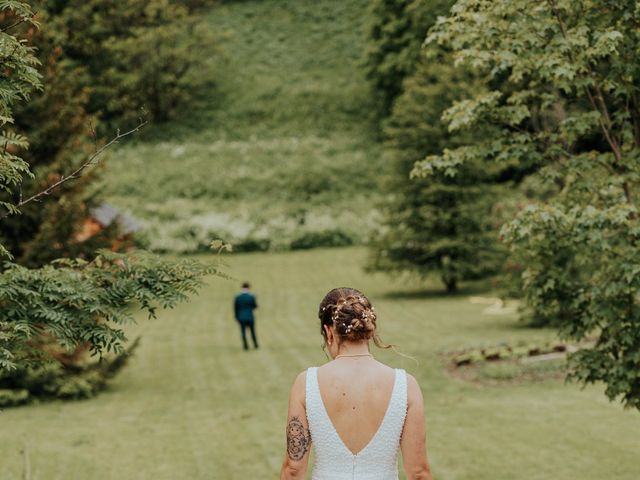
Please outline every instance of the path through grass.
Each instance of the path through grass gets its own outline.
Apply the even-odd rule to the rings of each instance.
[[[551,338],[551,332],[521,329],[511,317],[482,315],[483,306],[468,302],[469,292],[452,297],[420,293],[387,277],[364,275],[360,269],[365,251],[357,249],[230,256],[231,272],[240,280],[251,279],[259,296],[258,331],[263,349],[246,353],[240,350],[240,338],[229,306],[238,282],[215,280],[193,302],[152,321],[141,321],[135,332],[142,335],[142,344],[135,358],[108,391],[93,400],[67,403],[57,402],[5,410],[0,415],[0,479],[21,479],[21,447],[29,446],[34,480],[220,479],[257,480],[276,478],[281,459],[288,390],[295,375],[308,366],[324,362],[315,308],[329,287],[350,285],[362,288],[372,299],[378,312],[382,337],[418,359],[419,366],[390,352],[375,352],[378,357],[415,374],[425,393],[431,457],[436,480],[638,480],[640,416],[606,400],[600,388],[580,389],[557,380],[531,384],[484,387],[448,377],[436,354],[466,345]]]

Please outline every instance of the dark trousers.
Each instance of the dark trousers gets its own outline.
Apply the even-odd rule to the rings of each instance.
[[[246,337],[246,329],[249,328],[250,330],[252,340],[255,348],[258,348],[258,343],[256,337],[255,330],[255,326],[253,321],[245,322],[240,321],[240,326],[241,330],[243,345],[245,350],[249,349]]]

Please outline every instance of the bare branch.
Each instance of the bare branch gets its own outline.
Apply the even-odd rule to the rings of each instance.
[[[2,28],[0,28],[0,32],[4,33],[11,29],[20,25],[28,21],[32,23],[35,17],[36,17],[38,13],[37,12],[33,12],[30,17],[24,17],[14,23]]]
[[[640,148],[640,122],[637,120],[640,115],[640,107],[636,98],[635,91],[631,95],[630,100],[632,105],[633,113],[634,114],[630,114],[631,118],[633,119],[635,144],[637,148]]]
[[[100,156],[108,149],[119,142],[123,138],[131,135],[139,131],[147,122],[145,121],[140,123],[134,128],[123,133],[118,130],[116,136],[110,141],[96,150],[75,170],[66,176],[62,175],[59,180],[49,186],[45,189],[25,199],[20,198],[19,202],[15,206],[19,208],[33,201],[37,201],[43,197],[49,195],[55,190],[67,181],[81,177],[85,169],[90,166],[95,165]],[[9,215],[9,213],[5,213],[0,219]]]

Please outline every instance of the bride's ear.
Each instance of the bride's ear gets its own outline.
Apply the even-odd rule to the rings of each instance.
[[[325,333],[325,337],[328,345],[332,344],[334,340],[334,335],[332,329],[327,325],[323,325],[323,326]]]

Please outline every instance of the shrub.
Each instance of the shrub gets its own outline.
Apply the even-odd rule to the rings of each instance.
[[[237,242],[233,243],[233,248],[235,252],[261,252],[268,251],[271,245],[271,240],[266,238],[248,238]]]
[[[290,245],[291,250],[309,249],[319,247],[337,247],[353,245],[354,241],[352,237],[341,230],[336,229],[334,230],[318,231],[305,233],[293,240]]]
[[[91,362],[86,360],[66,365],[54,359],[36,365],[26,363],[13,370],[5,371],[0,374],[0,407],[6,407],[24,404],[35,400],[60,399],[86,399],[94,396],[105,388],[109,379],[115,375],[124,367],[139,343],[138,337],[128,349],[113,357]]]
[[[14,406],[23,404],[28,403],[29,399],[29,394],[28,390],[24,389],[0,389],[0,408]]]

